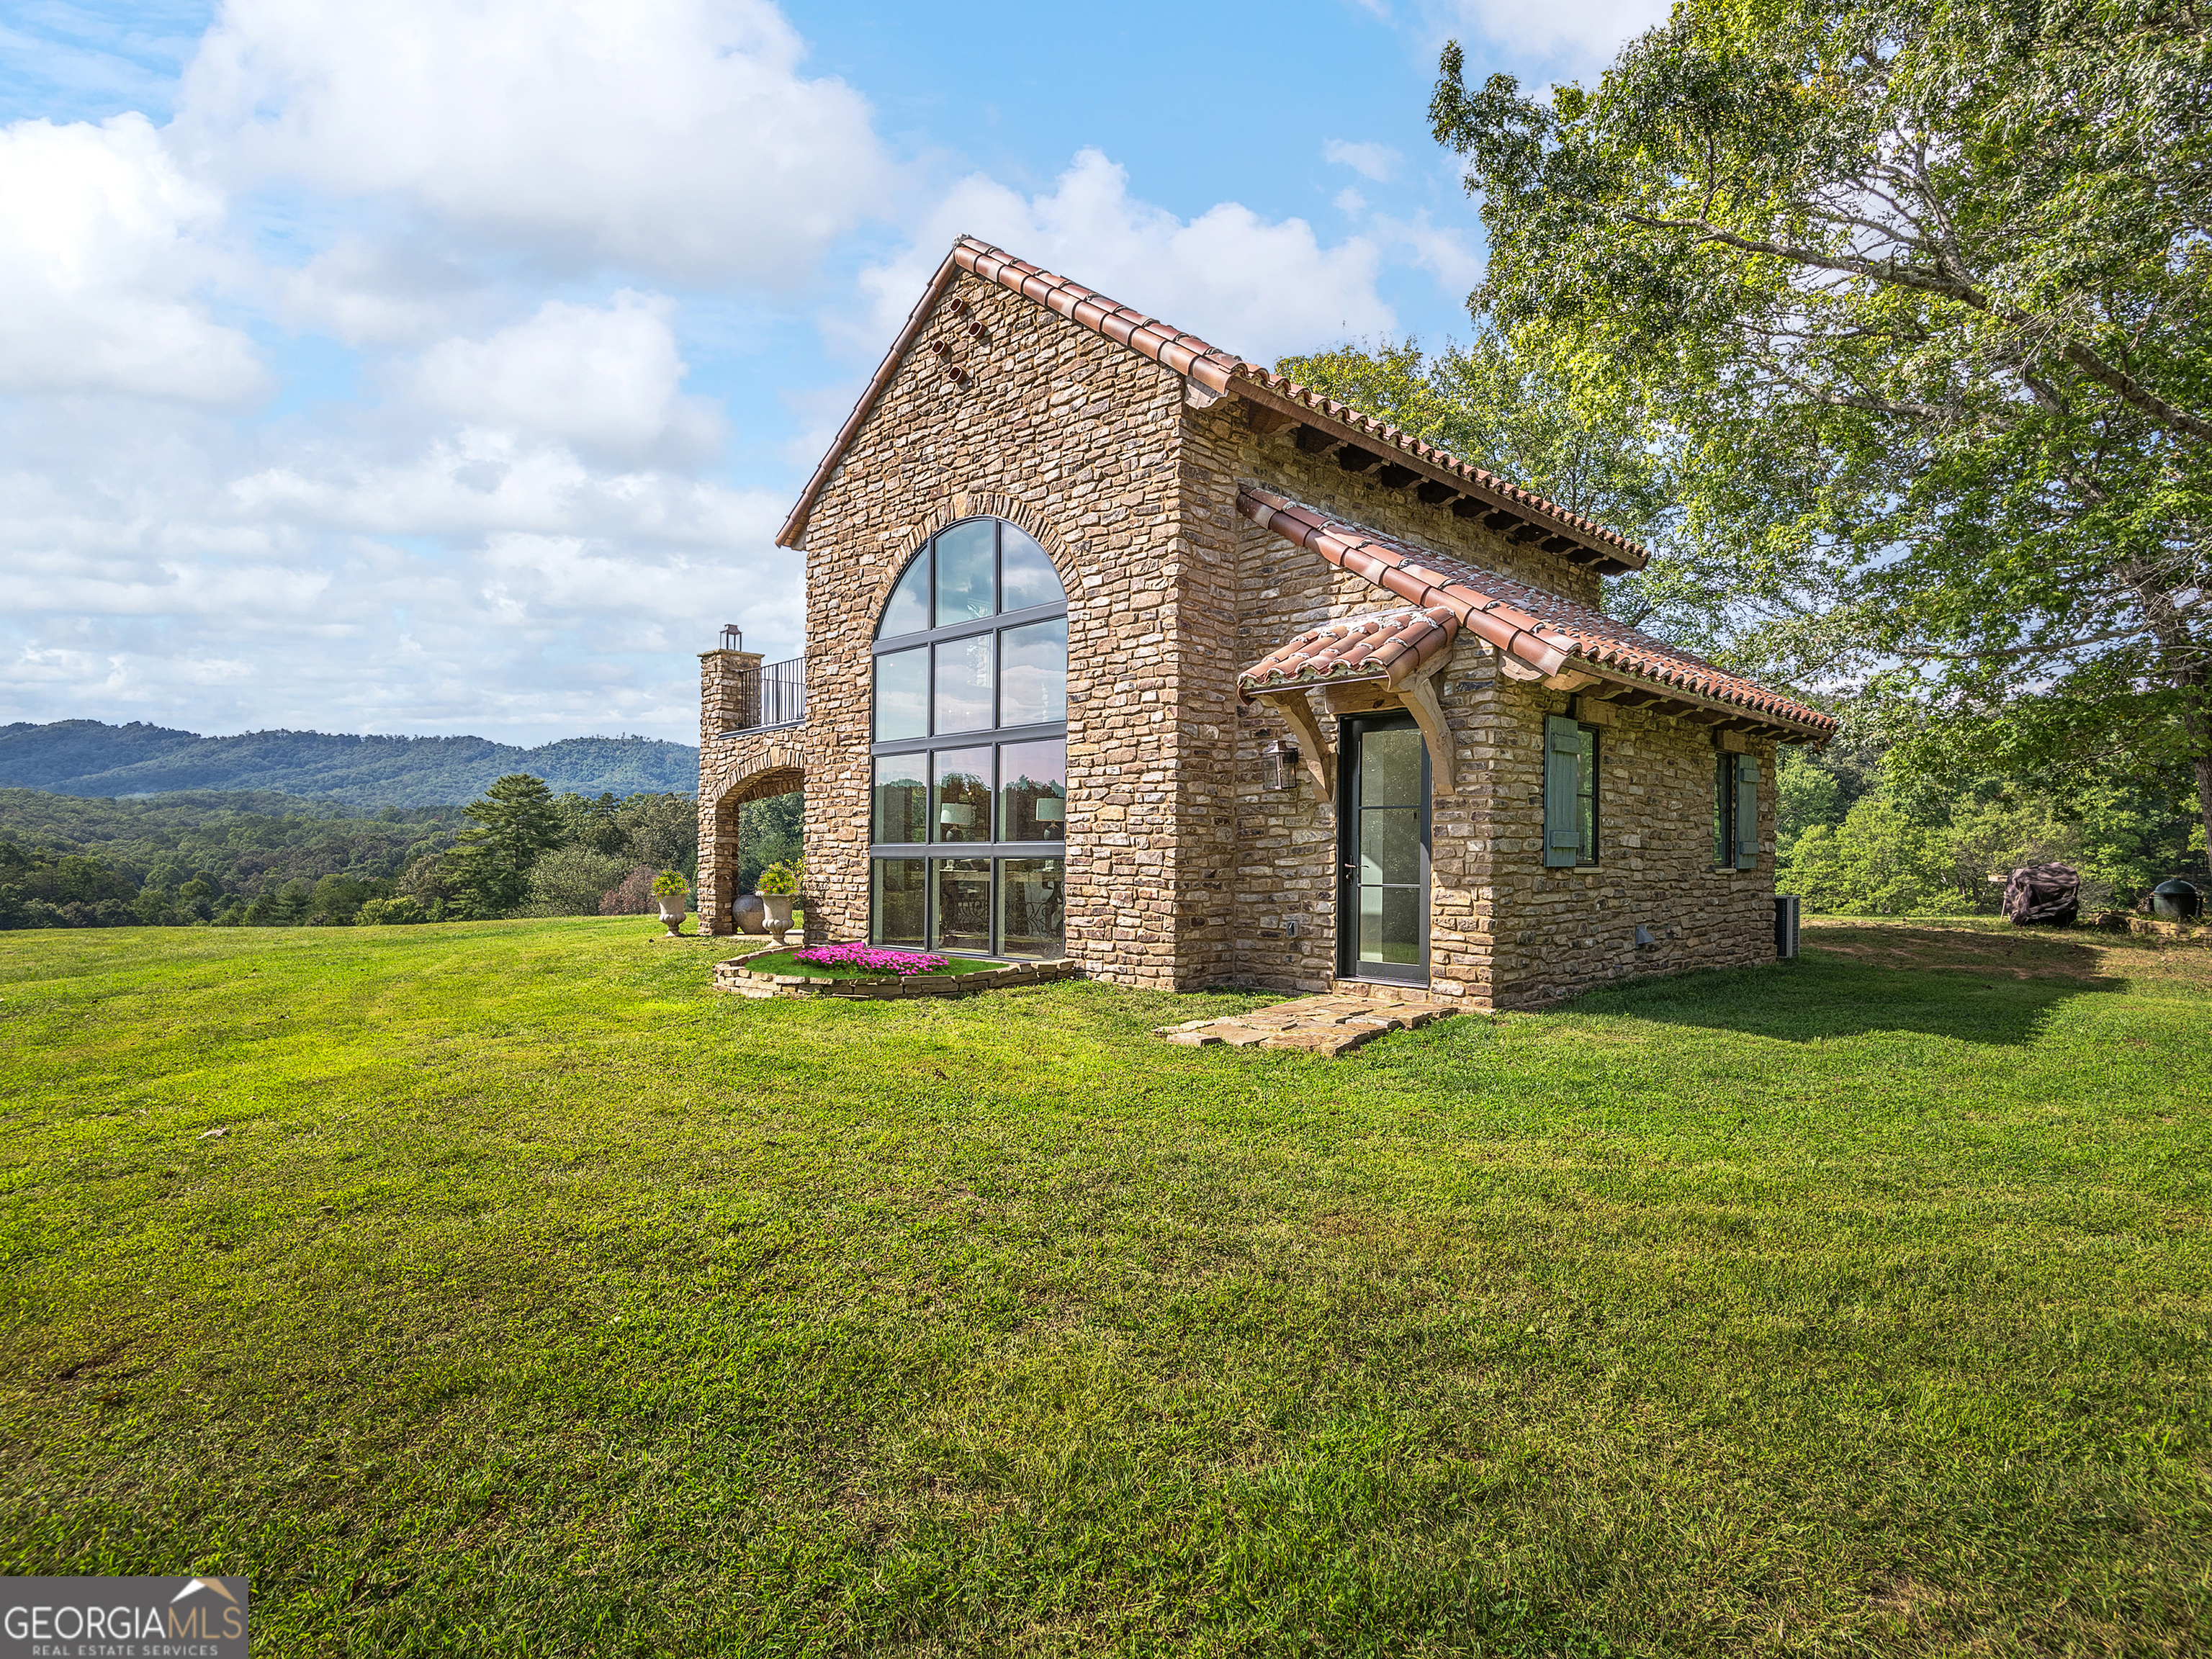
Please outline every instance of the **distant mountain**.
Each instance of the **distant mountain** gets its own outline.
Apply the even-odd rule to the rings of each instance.
[[[499,775],[523,771],[542,778],[556,793],[694,793],[697,785],[698,750],[693,746],[639,737],[568,738],[526,750],[474,737],[381,737],[273,730],[215,738],[139,722],[118,726],[83,719],[43,725],[17,723],[0,726],[0,784],[82,797],[120,797],[179,791],[279,791],[292,796],[333,799],[359,807],[416,807],[471,801]]]

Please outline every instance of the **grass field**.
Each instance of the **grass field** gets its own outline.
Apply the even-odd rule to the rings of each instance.
[[[650,922],[629,918],[382,929],[91,931],[0,936],[0,1573],[240,1571],[252,1577],[257,1654],[2203,1654],[2211,1644],[2212,955],[1937,924],[1812,927],[1800,962],[1604,992],[1548,1014],[1450,1020],[1330,1061],[1294,1054],[1168,1048],[1146,1028],[1260,1001],[1060,984],[943,1003],[746,1002],[704,989],[713,947],[649,942]]]

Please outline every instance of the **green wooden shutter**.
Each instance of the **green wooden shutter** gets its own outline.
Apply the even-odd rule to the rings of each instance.
[[[1755,868],[1759,852],[1759,763],[1754,757],[1740,756],[1735,763],[1735,864],[1739,870]]]
[[[1573,866],[1577,863],[1581,841],[1579,817],[1579,766],[1580,726],[1577,721],[1560,716],[1546,717],[1544,792],[1545,823],[1544,864],[1548,866]]]

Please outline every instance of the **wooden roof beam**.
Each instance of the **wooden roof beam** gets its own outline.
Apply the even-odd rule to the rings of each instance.
[[[1262,437],[1271,436],[1299,423],[1294,415],[1249,399],[1243,399],[1249,426],[1255,434]]]

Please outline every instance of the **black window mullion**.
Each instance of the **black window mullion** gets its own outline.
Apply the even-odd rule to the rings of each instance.
[[[963,856],[1022,859],[1032,856],[1045,859],[1064,858],[1066,843],[1063,842],[1006,842],[958,843],[871,843],[868,855],[873,859]]]
[[[1000,935],[1000,884],[1004,861],[994,854],[990,858],[988,904],[987,935],[988,954],[995,957],[1003,954]],[[1000,787],[1002,777],[1002,746],[994,742],[990,766],[992,783],[988,805],[991,845],[995,847],[1004,826],[1000,819]],[[994,690],[994,725],[997,712]]]
[[[871,658],[890,654],[892,649],[927,648],[925,736],[871,744],[869,811],[872,830],[874,818],[873,760],[884,757],[915,757],[925,768],[923,842],[870,844],[870,860],[919,859],[924,872],[924,949],[943,950],[937,864],[947,857],[988,859],[987,957],[1004,956],[1003,869],[1008,859],[1057,860],[1065,872],[1066,840],[1053,842],[1001,842],[1005,745],[1058,739],[1064,746],[1068,732],[1066,719],[1012,729],[1004,727],[1004,634],[1006,629],[1066,617],[1066,600],[1005,611],[1005,522],[992,515],[993,525],[992,616],[940,626],[935,570],[936,535],[918,553],[928,599],[927,629],[872,643]],[[936,647],[985,635],[992,635],[993,724],[983,732],[944,734],[936,730]],[[992,750],[988,785],[990,842],[948,844],[939,840],[941,803],[935,757],[949,738],[960,746],[985,744]],[[871,904],[870,936],[875,938],[882,924]]]
[[[958,639],[991,631],[1001,626],[1019,627],[1036,623],[1058,619],[1066,614],[1067,605],[1063,601],[993,616],[874,641],[871,646],[871,655],[884,655],[917,645]]]

